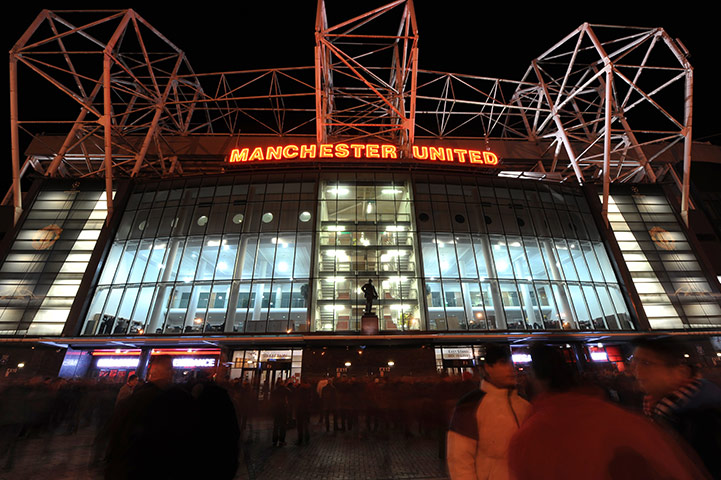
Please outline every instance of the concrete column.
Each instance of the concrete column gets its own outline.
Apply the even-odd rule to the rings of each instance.
[[[142,347],[138,365],[136,369],[136,374],[142,381],[146,381],[150,362],[151,356],[152,348],[148,347]]]

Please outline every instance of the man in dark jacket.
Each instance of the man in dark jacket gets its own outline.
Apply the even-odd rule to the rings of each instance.
[[[682,342],[672,338],[641,339],[634,342],[636,347],[631,361],[631,365],[639,385],[646,395],[644,399],[644,413],[656,423],[681,437],[696,453],[714,478],[721,478],[721,394],[719,387],[697,375],[693,349]]]
[[[165,478],[182,479],[196,479],[202,472],[202,461],[208,460],[201,456],[187,455],[182,457],[182,452],[195,447],[196,442],[208,441],[202,437],[196,405],[188,392],[172,383],[172,361],[170,357],[162,356],[154,359],[150,366],[148,382],[136,388],[132,396],[118,405],[113,414],[109,428],[109,444],[107,450],[105,476],[106,480],[136,480]]]

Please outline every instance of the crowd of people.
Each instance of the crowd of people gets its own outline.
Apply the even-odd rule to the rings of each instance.
[[[489,346],[482,369],[453,376],[443,374],[421,377],[328,377],[279,380],[261,397],[255,387],[242,379],[216,380],[200,372],[190,383],[174,384],[171,359],[155,357],[144,382],[132,374],[123,385],[90,379],[72,380],[57,378],[2,379],[0,388],[0,466],[10,470],[21,456],[39,454],[26,449],[31,439],[91,431],[94,439],[90,463],[108,479],[147,478],[234,478],[244,442],[259,441],[278,449],[291,442],[299,446],[308,445],[316,435],[351,435],[361,438],[390,433],[407,436],[424,436],[437,442],[439,458],[446,460],[451,479],[542,478],[579,478],[577,469],[586,469],[583,478],[626,478],[630,471],[638,478],[654,478],[653,473],[666,472],[670,478],[719,478],[721,443],[721,389],[705,378],[671,346],[652,342],[638,345],[627,370],[601,369],[579,373],[548,347],[535,346],[532,352],[533,364],[520,370],[514,367],[507,347]],[[263,423],[273,422],[270,438],[253,435]],[[191,450],[193,455],[185,457],[180,453]],[[708,377],[720,375],[713,370]]]

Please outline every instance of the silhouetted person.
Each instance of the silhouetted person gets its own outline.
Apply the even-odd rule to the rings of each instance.
[[[288,402],[290,391],[283,380],[279,379],[270,394],[270,401],[271,413],[273,417],[273,423],[272,442],[273,446],[282,446],[286,445],[285,437],[286,437]]]
[[[128,378],[127,382],[121,387],[116,398],[115,403],[116,405],[123,401],[127,399],[132,395],[133,391],[139,382],[139,377],[135,374],[131,374]]]
[[[573,365],[568,364],[557,346],[536,345],[531,347],[532,371],[531,381],[537,394],[534,398],[531,413],[511,440],[509,448],[509,471],[512,478],[519,480],[546,478],[559,479],[707,479],[706,473],[696,466],[670,436],[641,416],[629,412],[604,400],[602,389],[579,388]]]
[[[300,445],[309,443],[310,437],[310,413],[313,396],[313,391],[310,385],[307,381],[303,381],[296,389],[294,398],[296,419],[297,435],[297,444]]]
[[[200,430],[197,456],[209,460],[203,463],[202,472],[205,478],[223,480],[230,480],[234,477],[238,467],[238,444],[240,437],[240,432],[234,406],[227,390],[210,379],[206,372],[201,371],[198,375],[198,381],[194,386],[191,393],[195,399],[198,413]]]
[[[148,479],[171,478],[192,479],[199,478],[201,463],[209,460],[196,454],[190,455],[183,454],[199,442],[213,441],[200,436],[199,418],[192,398],[188,392],[172,384],[172,361],[170,357],[162,356],[153,359],[149,369],[148,382],[138,387],[127,401],[119,404],[114,413],[109,430],[110,438],[106,458],[105,479]]]
[[[632,369],[639,385],[646,395],[643,406],[644,414],[659,425],[680,436],[696,453],[714,478],[721,478],[721,389],[698,375],[693,349],[684,343],[672,338],[651,339],[640,339],[634,342],[636,346],[631,362]]]

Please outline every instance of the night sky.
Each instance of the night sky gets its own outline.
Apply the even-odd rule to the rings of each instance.
[[[720,38],[716,15],[704,7],[694,8],[694,2],[683,2],[684,10],[673,10],[654,3],[644,10],[628,10],[629,2],[589,2],[572,6],[551,2],[536,2],[543,6],[534,9],[521,2],[478,2],[421,0],[415,2],[420,38],[419,68],[520,80],[532,60],[584,22],[599,24],[662,27],[674,38],[680,38],[691,53],[690,60],[695,69],[693,139],[721,145],[721,123],[714,113],[721,110],[721,99],[716,91]],[[269,67],[308,66],[313,65],[314,29],[316,1],[237,2],[236,6],[218,2],[197,2],[194,8],[173,7],[170,2],[150,2],[132,7],[152,25],[185,52],[195,72],[215,72]],[[5,45],[8,51],[42,9],[53,4],[32,5],[36,2],[16,2],[13,14],[4,16]],[[377,2],[351,2],[340,0],[328,0],[327,5],[330,24],[349,18],[348,5],[356,5],[356,14],[381,4]],[[42,118],[41,103],[21,90],[21,120],[28,108],[35,108],[34,118]],[[98,3],[75,2],[72,8],[98,8]],[[7,155],[6,172],[10,174],[9,133],[5,142]],[[5,118],[10,117],[7,102]]]

